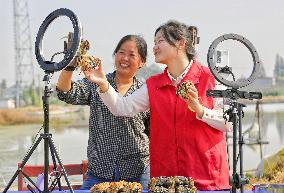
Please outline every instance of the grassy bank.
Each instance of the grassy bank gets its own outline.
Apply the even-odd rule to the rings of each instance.
[[[39,118],[40,117],[31,116],[27,113],[31,111],[31,109],[27,108],[19,108],[17,109],[0,109],[0,125],[8,125],[27,124],[34,124],[41,123],[43,119]]]
[[[284,96],[263,96],[261,100],[260,98],[259,100],[261,104],[278,103],[284,103]],[[254,104],[258,101],[256,99],[252,100],[246,99],[239,99],[238,102],[245,104]]]
[[[263,103],[284,103],[284,96],[264,96],[260,101]]]
[[[284,180],[284,165],[282,164],[278,164],[278,167],[277,167],[266,174],[261,178],[255,178],[251,176],[247,176],[249,180],[249,184],[245,186],[246,191],[247,190],[251,190],[253,185],[256,184],[283,184]]]
[[[43,110],[41,107],[22,107],[24,108],[8,109],[0,109],[0,126],[5,126],[9,125],[9,126],[13,125],[34,124],[42,124],[44,119]],[[49,110],[50,114],[49,115],[53,118],[49,120],[51,125],[55,125],[66,124],[70,123],[70,120],[63,116],[58,115],[54,116],[54,112],[58,112],[64,107],[51,106]]]
[[[32,106],[30,107],[26,107],[14,109],[0,109],[0,126],[10,125],[29,124],[38,124],[43,122],[43,111],[42,107],[36,107]],[[76,112],[79,106],[69,105],[50,105],[49,109],[50,115],[50,123],[54,125],[65,124],[70,123],[79,117],[82,116],[82,112]],[[259,102],[263,104],[270,103],[284,103],[284,96],[264,96]],[[239,103],[240,102],[245,104],[256,103],[256,100],[239,99]],[[86,119],[86,114],[85,117]]]

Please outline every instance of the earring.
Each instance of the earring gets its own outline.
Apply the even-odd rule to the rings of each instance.
[[[141,69],[145,64],[146,63],[142,63],[139,67],[138,69]]]

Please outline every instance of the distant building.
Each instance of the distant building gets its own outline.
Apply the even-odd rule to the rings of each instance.
[[[15,100],[13,99],[0,99],[0,108],[15,108]]]
[[[252,83],[245,87],[241,88],[241,90],[250,91],[260,92],[266,90],[271,89],[274,84],[273,82],[273,78],[269,77],[262,77],[255,79]]]
[[[10,88],[7,87],[6,80],[3,79],[0,83],[0,108],[15,108],[15,102],[14,97],[15,99],[13,92]]]
[[[8,99],[12,98],[15,99],[16,97],[16,86],[14,85],[10,86],[12,87],[7,87],[3,92],[3,97],[1,98]]]
[[[262,63],[261,61],[259,71],[257,75],[257,77],[252,83],[245,87],[240,90],[252,91],[259,92],[270,89],[275,85],[275,79],[271,77],[266,77],[266,73]]]

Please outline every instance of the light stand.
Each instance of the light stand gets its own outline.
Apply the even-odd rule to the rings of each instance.
[[[229,116],[229,121],[233,123],[233,171],[232,175],[229,180],[230,184],[232,187],[232,192],[236,193],[236,190],[240,188],[241,192],[242,193],[244,192],[244,185],[248,183],[248,179],[244,177],[243,170],[243,150],[242,150],[244,142],[242,130],[243,107],[245,107],[245,105],[237,102],[238,99],[247,99],[251,100],[256,99],[262,99],[262,94],[258,92],[253,92],[239,91],[238,89],[246,86],[252,83],[257,77],[259,70],[260,66],[260,62],[258,54],[252,43],[245,38],[237,34],[226,34],[219,37],[213,41],[208,50],[207,59],[208,64],[209,68],[215,79],[224,85],[232,89],[222,90],[208,90],[205,95],[215,98],[227,98],[231,99],[230,107],[226,112]],[[221,67],[216,66],[217,60],[214,56],[217,51],[216,46],[221,42],[229,39],[238,41],[245,45],[251,53],[253,60],[253,70],[251,74],[247,79],[243,79],[235,80],[235,77],[231,67],[227,66]],[[230,81],[224,78],[221,74],[225,74],[224,73],[232,75],[234,81]],[[237,172],[237,164],[238,160],[237,153],[237,143],[238,143],[239,168],[239,175]],[[238,133],[238,142],[237,139],[237,131]]]
[[[45,19],[41,25],[38,32],[35,43],[35,53],[38,63],[45,73],[43,80],[45,83],[44,93],[42,97],[44,114],[44,121],[43,125],[44,131],[31,147],[23,159],[21,164],[4,190],[3,193],[6,193],[19,173],[21,172],[26,179],[39,191],[37,192],[50,193],[57,184],[60,191],[62,189],[60,179],[63,173],[68,187],[71,193],[75,193],[72,188],[63,165],[56,150],[54,143],[52,139],[52,135],[49,131],[49,102],[48,100],[52,91],[49,85],[50,83],[50,76],[55,72],[63,69],[71,63],[75,56],[78,50],[80,44],[82,31],[80,22],[78,18],[71,10],[64,8],[60,8],[50,13]],[[71,21],[74,29],[71,47],[63,51],[64,57],[61,62],[53,62],[52,59],[48,61],[44,58],[42,46],[43,45],[42,41],[45,33],[48,27],[54,20],[60,16],[64,16],[68,17]],[[39,188],[23,170],[24,167],[30,157],[43,138],[44,142],[44,191],[40,190]],[[49,149],[52,158],[53,166],[53,175],[55,176],[55,180],[52,181],[49,188]],[[28,183],[28,188],[33,192],[35,191]]]
[[[44,114],[44,120],[43,125],[44,131],[31,147],[23,159],[21,164],[5,188],[3,193],[7,192],[14,181],[21,171],[26,179],[40,192],[47,193],[51,192],[57,184],[60,191],[62,189],[60,179],[63,173],[68,187],[71,193],[75,193],[74,192],[71,186],[65,170],[58,153],[55,147],[54,142],[52,139],[52,135],[49,131],[49,98],[52,91],[49,85],[50,81],[51,72],[46,72],[46,73],[43,79],[45,83],[44,93],[42,97]],[[25,165],[43,138],[44,142],[44,189],[43,192],[23,170]],[[55,182],[53,182],[51,187],[49,187],[49,149],[52,158],[53,164],[53,171],[56,176]],[[33,192],[35,191],[31,186],[27,187]],[[59,169],[58,164],[60,167]]]
[[[245,107],[245,105],[237,102],[237,100],[241,98],[244,99],[250,99],[248,100],[256,99],[260,99],[262,98],[262,94],[257,92],[252,92],[240,91],[236,89],[229,89],[225,90],[207,90],[207,91],[206,95],[215,98],[227,98],[231,99],[231,101],[230,108],[226,111],[230,118],[229,121],[233,123],[233,172],[231,177],[230,178],[230,185],[232,185],[232,193],[236,193],[236,189],[240,188],[242,193],[244,192],[244,185],[249,183],[248,179],[244,176],[243,171],[243,150],[242,150],[244,142],[243,138],[242,129],[242,119],[244,114],[243,111],[243,107]],[[239,157],[239,175],[237,172],[237,161],[238,163],[237,154],[237,135],[238,137],[238,147],[239,153],[238,151]],[[238,136],[237,134],[238,131]]]

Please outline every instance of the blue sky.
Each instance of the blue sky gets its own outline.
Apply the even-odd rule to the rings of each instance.
[[[207,65],[206,58],[208,48],[214,39],[224,34],[231,33],[239,34],[251,41],[257,50],[266,70],[268,77],[272,75],[275,59],[277,53],[284,56],[284,0],[278,0],[263,1],[257,0],[242,0],[234,1],[224,0],[204,1],[178,0],[174,1],[170,0],[124,0],[118,1],[102,0],[86,0],[82,1],[74,0],[29,0],[30,27],[31,27],[32,42],[34,42],[38,29],[42,22],[49,13],[59,8],[68,8],[75,12],[79,18],[84,28],[84,38],[88,39],[93,46],[90,52],[100,57],[103,61],[105,70],[109,72],[113,70],[113,62],[112,53],[117,43],[121,37],[127,34],[140,34],[146,39],[149,49],[148,65],[154,62],[152,52],[154,31],[157,27],[170,19],[175,19],[190,25],[196,25],[199,29],[199,33],[201,40],[198,50],[198,59],[203,65]],[[0,21],[1,25],[0,34],[0,80],[6,79],[9,85],[14,83],[15,79],[14,51],[13,12],[13,0],[0,0]],[[43,73],[34,58],[35,71],[40,77]]]

